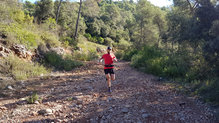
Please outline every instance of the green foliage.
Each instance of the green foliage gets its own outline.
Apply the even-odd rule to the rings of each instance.
[[[148,72],[156,75],[170,77],[172,78],[185,77],[187,72],[189,71],[189,66],[187,62],[185,62],[185,58],[178,56],[166,56],[165,51],[160,50],[155,47],[147,47],[145,46],[143,50],[133,56],[131,60],[131,65],[137,68],[140,68],[146,72]],[[134,50],[133,53],[134,55]],[[132,55],[131,53],[130,55]]]
[[[76,40],[70,37],[63,37],[60,39],[63,43],[65,47],[66,44],[68,46],[69,45],[73,47],[76,47],[78,43],[78,40]]]
[[[48,32],[43,32],[41,35],[41,41],[42,39],[44,43],[45,41],[45,43],[51,45],[49,46],[57,47],[55,46],[60,46],[60,41],[59,43],[58,37],[47,31]]]
[[[117,59],[123,59],[124,51],[122,50],[120,50],[115,53]]]
[[[35,4],[32,3],[28,1],[25,1],[25,3],[23,7],[24,7],[24,13],[31,16],[34,16],[35,10]]]
[[[218,104],[219,101],[218,97],[219,93],[219,85],[217,77],[216,79],[212,80],[206,80],[204,84],[197,90],[198,93],[203,96],[205,101],[207,102],[211,102],[217,104],[218,106],[219,102]]]
[[[42,101],[41,97],[40,99],[37,93],[35,91],[32,95],[27,98],[27,102],[30,104],[34,104],[36,101],[41,102],[42,102]]]
[[[5,27],[4,31],[5,31],[6,36],[8,36],[8,42],[13,43],[18,43],[23,44],[27,47],[29,48],[32,47],[36,47],[38,44],[37,40],[38,41],[39,41],[38,36],[35,34],[31,32],[30,32],[24,28],[23,29],[22,25],[18,24],[14,24],[16,23],[12,24],[9,26],[3,26]]]
[[[123,60],[130,61],[131,61],[131,59],[133,56],[134,55],[138,53],[138,50],[136,49],[130,49],[130,48],[124,51],[124,53],[123,58],[122,56]]]
[[[41,75],[41,74],[45,74],[47,73],[47,69],[44,67],[38,64],[30,63],[31,62],[26,62],[20,59],[16,56],[10,56],[6,58],[5,61],[6,70],[4,71],[7,71],[12,75],[14,79],[19,80],[23,80],[31,77],[35,77]]]
[[[88,33],[85,33],[84,36],[89,40],[91,40],[92,36]]]
[[[97,40],[99,44],[103,44],[104,43],[104,39],[102,37],[98,37]]]
[[[104,44],[108,46],[113,46],[111,45],[115,42],[110,38],[108,37],[104,39]]]
[[[131,42],[129,42],[123,39],[122,39],[118,42],[120,43],[113,43],[113,46],[118,49],[123,50],[125,50],[131,46]]]
[[[95,43],[104,44],[104,38],[100,37],[93,36],[92,38],[91,34],[87,33],[83,35],[90,41]]]
[[[54,12],[53,4],[54,4],[52,0],[39,0],[41,1],[37,1],[36,4],[35,16],[37,19],[39,24],[40,23],[41,23],[42,20],[45,20],[50,17],[53,17],[54,15],[53,10]]]
[[[56,23],[55,19],[54,19],[50,17],[44,21],[47,26],[48,26],[50,30],[52,29],[56,29],[56,25],[57,27]]]
[[[82,61],[90,61],[98,58],[100,56],[98,56],[96,51],[91,50],[89,51],[88,52],[88,53],[83,52],[79,52],[78,50],[78,52],[74,52],[73,56],[73,60],[74,59]]]
[[[82,65],[83,65],[82,63],[74,60],[69,57],[63,58],[63,57],[59,55],[54,52],[50,52],[46,54],[45,57],[45,63],[48,65],[55,67],[55,69],[63,70],[68,71],[72,70],[73,69]]]

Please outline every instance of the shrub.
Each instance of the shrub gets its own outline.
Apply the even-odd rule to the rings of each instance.
[[[15,23],[11,23],[13,24],[3,26],[3,32],[6,34],[8,42],[11,43],[20,43],[24,45],[28,48],[32,48],[37,47],[37,46],[40,41],[39,36],[36,34],[22,27],[23,26]]]
[[[42,101],[41,97],[40,99],[37,93],[35,91],[32,95],[27,98],[27,102],[30,104],[34,104],[36,101],[41,102],[42,102]]]
[[[56,46],[60,46],[61,43],[59,42],[58,37],[53,34],[49,32],[44,32],[41,34],[41,38],[43,41],[51,46],[58,47]]]
[[[90,61],[95,59],[99,57],[97,54],[97,52],[93,50],[91,50],[87,53],[78,51],[74,52],[73,56],[73,60],[74,59],[82,61]]]
[[[91,40],[92,36],[88,33],[85,33],[84,36],[89,40]]]
[[[39,75],[48,73],[45,67],[41,66],[41,65],[28,62],[26,62],[20,59],[16,56],[9,56],[9,57],[5,59],[5,65],[8,72],[12,75],[14,79],[18,80],[22,80],[32,77],[40,76]]]
[[[70,58],[72,57],[66,57],[65,59],[61,56],[57,54],[54,52],[50,52],[46,54],[45,57],[45,63],[48,65],[55,67],[56,69],[69,71],[79,66],[84,65],[81,62],[75,61],[72,59]]]
[[[124,51],[124,54],[122,58],[124,59],[122,60],[131,61],[132,56],[138,53],[137,49],[128,49]]]
[[[99,44],[103,44],[104,43],[104,39],[102,37],[98,37],[97,40]]]
[[[49,18],[45,20],[45,23],[48,27],[48,29],[56,29],[56,22],[54,18],[49,17]]]
[[[111,45],[115,42],[110,38],[108,37],[104,39],[104,44],[108,46],[113,46]]]
[[[76,41],[74,38],[68,37],[62,37],[61,40],[62,42],[66,42],[67,43],[68,41],[68,44],[74,47],[76,47],[78,43],[78,42],[77,38]]]
[[[116,47],[116,48],[121,50],[125,50],[131,46],[131,43],[123,39],[122,39],[118,42],[120,43],[114,43],[114,47]]]
[[[184,57],[176,55],[172,56],[168,56],[168,55],[165,51],[158,49],[155,47],[151,47],[145,46],[142,51],[139,51],[136,55],[136,51],[130,52],[130,56],[131,55],[134,54],[131,60],[131,65],[137,68],[143,68],[145,72],[148,72],[157,75],[161,76],[165,76],[174,78],[179,77],[185,77],[187,72],[191,69],[190,68],[188,61],[184,60],[186,59],[190,56],[186,56]],[[126,59],[130,58],[129,56],[128,58]]]
[[[117,59],[122,59],[124,54],[124,51],[122,50],[120,50],[115,53]]]
[[[218,83],[219,79],[217,78],[213,80],[208,80],[204,81],[204,85],[203,83],[202,86],[197,90],[198,94],[202,95],[206,102],[212,102],[217,104],[218,106],[219,102],[219,97],[218,99],[219,91],[219,81]]]

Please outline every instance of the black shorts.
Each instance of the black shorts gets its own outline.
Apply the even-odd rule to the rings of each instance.
[[[114,69],[104,69],[105,74],[115,74],[113,70]]]

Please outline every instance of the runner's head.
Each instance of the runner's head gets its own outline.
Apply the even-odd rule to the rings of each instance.
[[[112,47],[107,47],[107,51],[109,54],[112,49]]]

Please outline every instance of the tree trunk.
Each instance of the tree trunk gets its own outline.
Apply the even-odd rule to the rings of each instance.
[[[140,26],[141,30],[141,40],[140,38],[142,44],[143,42],[143,22],[141,22],[141,28]]]
[[[81,8],[82,4],[82,0],[80,0],[80,4],[78,14],[76,25],[76,28],[74,38],[75,40],[77,37],[77,33],[79,20]]]
[[[60,11],[61,4],[63,0],[60,0],[57,10],[56,15],[56,23],[58,23],[58,19]]]

